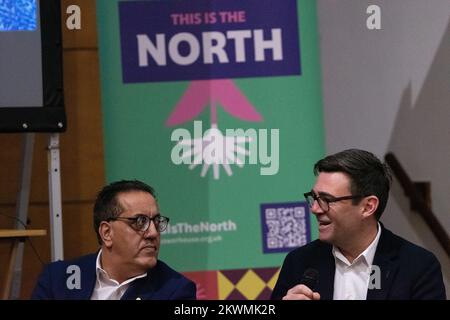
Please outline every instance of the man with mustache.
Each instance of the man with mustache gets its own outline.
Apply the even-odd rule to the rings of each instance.
[[[391,177],[388,167],[370,152],[356,149],[350,149],[326,157],[315,164],[314,171],[317,178],[312,190],[304,194],[312,212],[316,216],[319,227],[319,239],[312,242],[289,253],[285,260],[272,295],[272,299],[297,300],[332,300],[431,299],[446,299],[445,290],[440,264],[432,253],[401,238],[385,228],[379,221],[388,201]]]
[[[81,257],[72,261],[58,261],[47,265],[42,273],[32,294],[32,299],[50,299],[131,300],[152,299],[159,300],[196,299],[196,285],[158,259],[160,244],[160,233],[166,229],[169,219],[161,215],[153,188],[140,181],[128,181],[124,180],[112,183],[101,190],[97,197],[94,207],[94,226],[101,249],[97,253]]]

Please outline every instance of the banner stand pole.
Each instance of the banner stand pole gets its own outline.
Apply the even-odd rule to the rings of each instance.
[[[61,190],[60,167],[60,160],[59,137],[59,133],[52,133],[49,138],[48,151],[48,168],[49,190],[50,221],[51,235],[51,261],[63,260],[63,241],[62,218],[62,205]]]

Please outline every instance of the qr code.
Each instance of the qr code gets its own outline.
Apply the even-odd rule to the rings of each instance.
[[[262,205],[263,226],[264,251],[267,252],[273,252],[288,251],[296,247],[302,246],[309,242],[309,213],[307,208],[302,202],[301,205],[286,205],[282,206],[273,204],[270,206],[266,205]]]

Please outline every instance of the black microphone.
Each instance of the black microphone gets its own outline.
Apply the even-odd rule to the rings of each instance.
[[[306,286],[312,290],[314,290],[315,287],[317,283],[319,275],[319,273],[317,270],[312,268],[308,268],[303,274],[300,284],[302,284]]]

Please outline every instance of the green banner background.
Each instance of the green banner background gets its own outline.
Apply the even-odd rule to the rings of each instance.
[[[324,143],[316,7],[315,0],[298,0],[298,13],[300,29],[300,49],[303,75],[297,76],[233,79],[235,83],[264,118],[262,122],[252,123],[238,120],[218,107],[218,123],[220,129],[249,128],[279,129],[280,137],[279,173],[272,176],[260,176],[260,165],[233,166],[233,175],[228,177],[221,167],[220,180],[214,180],[210,169],[206,177],[200,177],[200,167],[190,171],[186,165],[175,166],[171,160],[171,152],[175,143],[171,141],[171,132],[178,127],[169,128],[165,126],[166,120],[190,82],[178,82],[122,84],[121,70],[118,1],[112,0],[97,0],[97,18],[99,35],[106,171],[108,181],[123,179],[141,179],[156,188],[162,213],[170,217],[172,225],[182,221],[190,223],[234,221],[237,227],[236,231],[213,233],[223,239],[217,242],[168,243],[162,243],[160,258],[179,271],[191,271],[280,266],[286,253],[263,254],[260,213],[260,203],[303,201],[303,192],[310,190],[314,180],[312,166],[324,153]],[[202,120],[204,131],[209,124],[209,111],[204,111],[197,120]],[[311,218],[312,239],[317,238],[316,220]],[[193,133],[193,121],[181,126]],[[170,240],[180,235],[163,235],[161,239]],[[183,238],[203,236],[207,235],[182,234]]]

